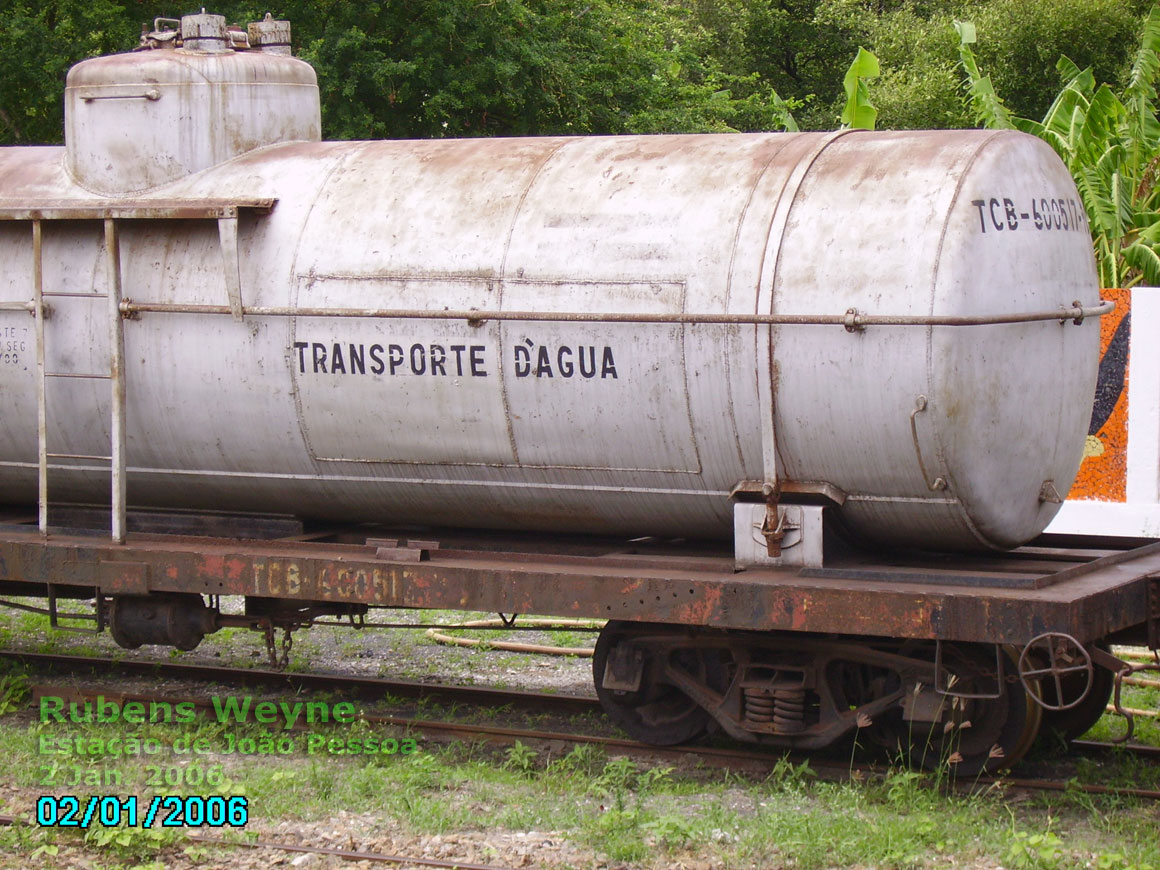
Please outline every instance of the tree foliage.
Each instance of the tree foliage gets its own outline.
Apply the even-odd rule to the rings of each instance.
[[[1020,0],[992,0],[963,10],[959,17],[973,19],[979,34],[978,58],[1013,111],[1024,117],[1042,117],[1055,98],[1060,85],[1055,63],[1061,55],[1067,55],[1081,68],[1090,68],[1098,81],[1124,83],[1142,19],[1151,4],[1151,0],[1053,0],[1049,3]]]
[[[1099,84],[1091,66],[1083,69],[1065,55],[1057,60],[1057,70],[1065,82],[1040,122],[1021,117],[1008,110],[990,79],[982,74],[972,48],[976,32],[971,24],[960,25],[962,66],[966,72],[971,102],[980,121],[987,127],[1022,129],[1049,142],[1068,166],[1075,179],[1091,223],[1101,285],[1107,287],[1129,287],[1143,280],[1152,285],[1160,285],[1160,187],[1156,186],[1160,166],[1160,123],[1157,119],[1157,80],[1160,75],[1160,5],[1148,14],[1129,72],[1127,82],[1119,95],[1106,83]]]
[[[790,109],[803,129],[834,129],[848,104],[843,75],[861,45],[878,57],[881,69],[871,88],[879,128],[958,127],[974,123],[962,96],[954,20],[974,20],[979,33],[978,56],[1013,113],[1040,118],[1055,92],[1054,59],[1066,52],[1080,68],[1091,67],[1097,80],[1123,85],[1131,67],[1130,46],[1147,0],[795,0],[377,0],[357,5],[346,0],[285,0],[272,8],[250,0],[225,0],[208,7],[240,24],[270,12],[293,23],[296,52],[318,69],[326,138],[352,138],[677,132],[779,129],[792,123]],[[0,145],[60,142],[63,78],[69,66],[85,57],[133,48],[142,24],[158,16],[177,17],[201,6],[175,7],[170,0],[9,0],[0,30]]]
[[[687,6],[695,19],[709,36],[705,47],[719,58],[724,70],[735,75],[756,74],[779,94],[802,104],[804,109],[796,114],[803,127],[811,129],[831,129],[837,125],[844,104],[843,73],[860,44],[856,32],[851,28],[819,14],[825,0],[672,0],[674,5]]]
[[[681,4],[659,4],[642,0],[592,0],[584,5],[566,0],[400,0],[355,4],[341,0],[288,0],[272,12],[292,21],[298,54],[317,68],[325,129],[328,138],[422,137],[780,129],[788,109],[757,72],[728,70],[708,44],[713,37]],[[8,61],[0,72],[0,145],[61,141],[61,97],[65,72],[71,64],[88,56],[133,48],[142,23],[177,12],[158,2],[47,0],[40,6],[18,5],[0,36]],[[210,8],[237,23],[260,18],[269,7],[226,1]]]
[[[42,3],[18,2],[6,9],[0,22],[0,57],[5,58],[0,73],[0,145],[59,142],[62,135],[62,105],[65,74],[73,64],[88,57],[125,50],[135,44],[138,29],[124,17],[124,8],[111,0],[52,0]]]
[[[872,87],[874,102],[879,111],[878,126],[886,128],[942,128],[970,126],[970,115],[963,107],[960,95],[961,76],[956,67],[956,40],[953,28],[953,18],[948,3],[920,5],[891,3],[869,4],[852,0],[822,0],[818,6],[818,17],[828,31],[845,35],[874,52],[880,62],[881,74]]]
[[[821,31],[845,42],[848,58],[855,45],[864,45],[880,58],[883,76],[873,86],[874,100],[880,111],[879,126],[891,128],[950,128],[972,126],[971,111],[960,99],[961,72],[957,63],[956,20],[973,20],[979,35],[978,58],[1013,111],[1028,117],[1041,117],[1059,89],[1054,63],[1065,52],[1082,67],[1091,66],[1100,81],[1120,82],[1126,74],[1132,45],[1149,0],[1053,0],[1049,3],[1020,0],[818,0],[815,15]],[[830,115],[836,115],[834,96],[819,94],[831,102]],[[791,89],[783,89],[784,95],[801,96]]]
[[[330,135],[364,138],[421,136],[510,135],[759,129],[777,125],[780,113],[755,77],[729,75],[710,57],[696,50],[695,37],[682,19],[655,4],[595,0],[583,6],[560,0],[496,0],[488,4],[458,0],[428,0],[412,3],[375,4],[354,12],[338,2],[313,28],[308,20],[302,56],[318,68]]]

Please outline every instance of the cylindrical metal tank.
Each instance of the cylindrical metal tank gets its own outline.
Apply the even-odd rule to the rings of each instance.
[[[148,313],[125,325],[130,504],[292,512],[312,517],[488,527],[725,537],[731,529],[730,491],[743,480],[825,481],[849,494],[839,512],[848,527],[871,542],[936,548],[1009,547],[1038,534],[1076,474],[1091,407],[1098,352],[1097,321],[961,326],[722,325],[496,321],[488,311],[735,314],[1006,315],[1099,302],[1087,222],[1070,176],[1048,145],[1017,132],[836,133],[295,143],[266,147],[135,197],[137,202],[242,197],[278,198],[269,215],[242,215],[238,237],[242,301],[246,307],[479,310],[478,320],[440,320]],[[103,241],[98,222],[52,222],[44,224],[44,286],[77,296],[55,298],[46,331],[47,369],[80,372],[107,369],[107,318],[97,295],[105,291]],[[123,293],[136,303],[227,304],[218,228],[213,221],[139,221],[122,224]],[[36,502],[37,414],[29,314],[0,311],[0,368],[0,501]],[[64,377],[49,384],[48,439],[52,452],[86,455],[108,451],[110,405],[107,383]],[[62,148],[0,149],[0,203],[93,200],[68,177]],[[0,221],[0,300],[28,300],[33,279],[28,225]],[[55,460],[49,489],[55,499],[107,500],[108,469],[85,460]]]

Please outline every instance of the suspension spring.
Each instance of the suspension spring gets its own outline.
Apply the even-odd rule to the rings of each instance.
[[[805,713],[805,691],[801,689],[779,689],[774,691],[774,724],[777,731],[783,733],[796,733],[805,729],[804,717]]]
[[[798,733],[805,729],[805,719],[806,694],[803,688],[783,688],[749,687],[744,689],[745,718],[755,724],[767,725],[772,723],[774,733]]]
[[[772,693],[769,689],[764,688],[746,687],[744,691],[745,718],[754,723],[766,724],[774,721],[776,703]]]

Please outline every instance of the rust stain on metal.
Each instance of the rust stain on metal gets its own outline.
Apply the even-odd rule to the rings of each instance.
[[[198,557],[197,564],[197,572],[199,576],[232,581],[240,580],[244,575],[249,562],[241,558],[212,554],[205,554]],[[172,576],[171,571],[177,567],[173,565],[170,570],[166,571],[167,576]]]
[[[102,591],[110,594],[137,595],[147,594],[149,590],[149,565],[144,563],[101,562],[98,567],[99,586]]]
[[[808,600],[802,602],[792,611],[792,618],[791,627],[795,630],[800,631],[805,630],[805,626],[808,625],[807,614],[810,605]]]
[[[704,585],[693,601],[684,604],[676,609],[673,615],[681,622],[685,622],[696,625],[711,625],[720,614],[722,609],[723,587],[714,585]]]

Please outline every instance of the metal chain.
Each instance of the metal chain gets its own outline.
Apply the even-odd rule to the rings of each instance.
[[[293,645],[292,632],[296,626],[292,625],[284,626],[280,655],[276,648],[275,635],[275,629],[272,620],[264,619],[263,632],[268,659],[272,668],[276,670],[284,670],[288,667],[290,653]]]
[[[293,643],[293,639],[292,634],[293,630],[293,626],[287,626],[283,628],[282,651],[277,667],[280,671],[288,667],[289,658]]]
[[[267,619],[264,626],[264,637],[268,659],[272,667],[278,669],[278,659],[275,647],[274,629],[271,621]]]

